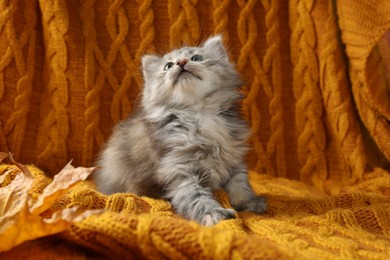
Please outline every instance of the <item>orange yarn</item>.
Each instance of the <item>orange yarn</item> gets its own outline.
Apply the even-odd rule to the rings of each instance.
[[[23,140],[25,133],[28,119],[27,116],[30,110],[30,100],[32,92],[32,80],[34,76],[34,67],[35,63],[34,50],[36,47],[36,35],[35,28],[37,21],[37,17],[35,11],[35,1],[31,1],[23,6],[23,10],[26,14],[26,18],[27,25],[22,30],[14,27],[15,22],[15,14],[18,10],[16,3],[12,3],[7,6],[4,2],[0,7],[5,16],[0,22],[0,26],[4,31],[6,42],[5,54],[1,55],[0,66],[0,70],[4,70],[6,67],[10,66],[13,61],[15,70],[15,77],[16,81],[12,80],[14,84],[14,101],[12,111],[0,131],[0,143],[6,144],[5,136],[9,134],[13,147],[15,153],[20,153],[22,148]],[[6,92],[4,82],[0,87],[0,101]],[[6,80],[4,73],[1,73],[2,81]]]
[[[333,1],[293,0],[289,1],[221,0],[199,1],[195,0],[129,1],[60,0],[44,1],[9,0],[0,2],[0,151],[11,151],[20,162],[37,164],[49,177],[59,171],[72,158],[74,165],[90,166],[116,123],[133,112],[143,84],[140,69],[140,58],[146,53],[157,51],[162,54],[172,48],[195,44],[215,33],[223,33],[225,43],[245,83],[243,90],[245,97],[242,108],[252,130],[248,160],[252,185],[258,193],[265,193],[269,200],[270,209],[267,215],[240,213],[237,219],[220,222],[215,228],[204,229],[175,215],[166,201],[143,198],[128,194],[101,195],[86,183],[77,186],[57,202],[52,210],[73,206],[83,209],[104,208],[110,211],[75,225],[62,236],[66,239],[107,254],[120,256],[185,258],[193,256],[209,258],[257,257],[328,258],[384,258],[390,254],[389,219],[390,102],[388,81],[390,40],[390,2],[369,0]],[[49,180],[36,168],[40,184],[35,191],[39,193]],[[215,192],[222,205],[228,206],[228,199],[223,192]],[[41,240],[32,242],[30,249],[47,248]]]
[[[92,8],[94,1],[90,0],[88,1],[83,1],[81,7],[81,18],[84,22],[83,27],[83,33],[86,40],[85,43],[85,74],[84,87],[86,91],[85,98],[85,111],[84,113],[86,125],[83,136],[82,155],[82,163],[87,164],[90,159],[94,157],[94,152],[95,142],[99,143],[104,142],[104,138],[99,128],[100,116],[99,111],[100,97],[99,95],[104,83],[102,75],[96,79],[97,69],[95,65],[95,52],[97,48],[96,41],[96,31],[93,25],[94,19],[94,12]]]
[[[196,0],[186,0],[182,1],[176,0],[168,0],[168,13],[171,23],[169,31],[169,37],[170,41],[169,44],[170,48],[176,48],[184,43],[188,44],[193,45],[197,43],[199,38],[199,25],[197,11],[195,7],[198,1]]]
[[[292,61],[294,65],[293,75],[294,79],[293,84],[296,101],[296,123],[298,134],[297,142],[298,148],[298,156],[301,166],[300,178],[305,181],[314,183],[318,185],[327,178],[327,169],[326,160],[324,156],[325,143],[326,143],[322,120],[323,112],[322,98],[319,89],[319,85],[318,58],[315,52],[316,38],[314,27],[313,19],[309,14],[312,10],[315,2],[310,0],[308,1],[300,1],[295,5],[291,5],[291,11],[297,13],[296,20],[291,22],[292,32],[291,46],[292,54]]]
[[[69,88],[66,72],[68,64],[68,47],[65,41],[65,35],[69,28],[69,21],[66,3],[61,2],[51,2],[46,5],[42,4],[42,23],[45,24],[46,33],[48,37],[45,43],[46,51],[46,58],[51,69],[44,72],[48,74],[47,85],[47,93],[49,106],[48,111],[43,111],[48,115],[43,119],[41,130],[37,137],[37,147],[40,152],[37,157],[37,162],[42,164],[50,159],[50,163],[46,166],[52,170],[60,167],[60,165],[65,165],[67,158],[67,152],[66,139],[68,138],[70,129],[68,124],[69,116],[67,109],[69,101]]]
[[[284,129],[283,118],[283,106],[281,100],[282,83],[281,80],[282,76],[280,50],[281,45],[279,31],[280,27],[277,14],[278,13],[279,5],[278,1],[268,1],[264,0],[262,2],[266,12],[265,19],[265,23],[267,28],[266,41],[268,46],[263,59],[263,66],[266,74],[270,76],[272,82],[271,89],[264,90],[270,101],[269,106],[269,111],[271,116],[270,125],[271,134],[267,146],[267,155],[270,159],[274,154],[276,157],[276,164],[278,176],[282,177],[286,177],[286,165],[283,133]]]
[[[243,102],[243,107],[244,113],[251,123],[251,129],[254,134],[251,141],[254,147],[259,159],[255,167],[255,171],[260,171],[260,168],[265,168],[268,174],[275,175],[274,169],[258,137],[258,134],[261,121],[258,107],[254,101],[260,90],[260,83],[266,90],[270,88],[268,80],[260,63],[254,50],[254,46],[257,36],[257,26],[252,11],[257,1],[250,1],[246,3],[239,0],[238,3],[241,9],[242,8],[238,22],[238,36],[241,43],[243,45],[237,62],[237,68],[239,72],[243,72],[244,67],[248,66],[246,61],[249,61],[254,70],[255,74],[251,85],[244,101]]]
[[[374,58],[376,44],[389,28],[389,23],[388,12],[390,5],[389,1],[381,1],[371,5],[367,5],[361,1],[349,5],[339,2],[337,6],[339,11],[345,14],[340,21],[340,28],[346,32],[342,34],[343,41],[346,46],[346,52],[350,61],[350,75],[355,101],[363,122],[386,158],[390,161],[390,129],[388,121],[384,115],[389,113],[388,111],[384,113],[379,113],[381,105],[376,103],[373,97],[373,93],[378,91],[377,88],[383,89],[383,93],[388,93],[388,88],[387,84],[373,84],[372,78],[377,74],[383,61],[375,66],[368,66],[373,65],[372,61]],[[356,36],[359,40],[359,44],[356,44]],[[353,30],[357,27],[360,31]],[[363,7],[365,12],[360,11]]]
[[[140,1],[141,3],[139,7],[139,20],[141,21],[140,30],[140,37],[141,41],[134,60],[139,64],[141,60],[141,56],[145,54],[146,51],[153,51],[154,49],[153,42],[155,38],[155,30],[153,26],[154,20],[154,13],[152,8],[152,0],[146,1]],[[140,91],[142,88],[142,83],[140,77],[136,77],[138,83]]]
[[[274,1],[230,1],[212,2],[219,7],[211,12],[202,3],[170,1],[166,9],[156,10],[152,2],[144,1],[136,5],[126,6],[122,0],[111,3],[88,1],[79,4],[80,15],[67,11],[73,2],[39,3],[43,11],[43,31],[37,30],[34,15],[28,15],[26,20],[17,20],[23,30],[13,30],[10,21],[13,16],[24,17],[24,13],[33,13],[34,4],[18,5],[16,0],[4,6],[8,19],[3,19],[3,27],[8,23],[9,29],[1,31],[3,40],[1,99],[1,121],[0,142],[2,150],[10,150],[23,160],[36,163],[54,173],[72,157],[76,164],[88,165],[92,162],[101,145],[108,136],[113,125],[133,110],[135,98],[142,86],[139,69],[139,61],[142,54],[154,49],[167,49],[167,45],[178,45],[183,42],[194,43],[199,39],[200,29],[206,33],[226,31],[229,35],[225,40],[247,85],[243,109],[253,131],[251,144],[254,149],[249,156],[250,168],[275,176],[284,176],[301,179],[329,191],[328,179],[350,183],[360,179],[367,168],[368,159],[363,136],[351,96],[354,95],[356,103],[363,120],[384,154],[388,154],[387,144],[388,136],[385,120],[377,120],[376,112],[367,107],[375,107],[374,87],[366,86],[367,92],[361,92],[358,84],[366,84],[363,75],[367,74],[364,59],[372,60],[370,52],[375,41],[363,34],[365,44],[357,49],[349,43],[351,28],[343,36],[352,65],[353,92],[348,87],[348,78],[340,44],[336,39],[337,25],[330,2],[322,2],[320,6],[310,1],[298,1],[290,4]],[[290,8],[290,24],[292,31],[289,48],[285,48],[286,18],[281,17],[286,7]],[[386,22],[381,20],[377,30],[374,25],[362,25],[378,41],[385,30]],[[34,49],[34,35],[43,36],[47,47],[45,56],[39,56],[40,52]],[[353,12],[361,7],[356,3],[351,7],[339,5],[338,12]],[[359,22],[350,23],[340,15],[340,26],[359,26]],[[21,48],[18,54],[12,55],[10,43]],[[44,69],[31,65],[34,61],[45,64]],[[385,4],[379,10],[376,6],[372,12],[387,10]],[[212,23],[205,25],[205,19],[208,15]],[[161,21],[165,21],[169,28],[160,26]],[[33,83],[38,86],[38,93],[33,90]],[[387,111],[381,106],[377,106],[378,111]],[[292,89],[295,93],[295,97],[288,95]],[[255,10],[259,10],[262,15],[255,15]],[[129,14],[135,14],[134,19],[129,19]],[[375,21],[365,16],[371,24]],[[12,88],[18,81],[20,87]],[[382,66],[377,62],[372,66]],[[359,57],[360,49],[364,55]],[[318,38],[317,31],[323,36]],[[346,172],[340,176],[340,171]]]
[[[126,36],[129,32],[129,21],[126,16],[124,8],[122,4],[123,1],[115,1],[109,6],[108,13],[106,20],[106,24],[108,33],[111,38],[112,42],[106,61],[107,65],[107,73],[111,74],[111,67],[117,56],[119,54],[129,68],[133,68],[131,55],[125,43]],[[130,102],[126,94],[130,85],[132,74],[127,72],[125,76],[121,81],[113,75],[110,75],[112,80],[113,86],[115,90],[111,106],[111,114],[114,121],[118,121],[124,118],[131,110]]]
[[[2,151],[12,151],[22,162],[35,163],[54,174],[72,157],[76,165],[90,166],[114,125],[133,111],[143,83],[139,67],[141,55],[154,50],[164,52],[171,47],[195,43],[213,33],[225,32],[224,40],[245,82],[243,111],[250,124],[253,134],[250,140],[252,149],[248,156],[249,169],[275,176],[300,179],[322,190],[337,192],[343,184],[353,183],[362,178],[363,174],[382,160],[380,153],[389,154],[386,147],[389,136],[385,125],[370,108],[376,107],[385,116],[387,106],[373,103],[386,88],[373,82],[386,82],[372,72],[365,76],[364,58],[374,61],[369,54],[376,42],[364,36],[363,56],[352,46],[356,38],[349,38],[351,29],[342,37],[353,42],[346,44],[354,69],[349,76],[340,43],[337,37],[339,28],[331,2],[297,1],[212,1],[213,11],[206,2],[169,0],[162,2],[142,1],[129,5],[124,1],[56,1],[39,3],[42,10],[42,25],[34,23],[34,15],[24,17],[26,12],[38,14],[32,1],[25,5],[19,0],[14,0],[4,6],[9,19],[2,19],[4,27],[9,20],[9,30],[3,30],[0,36],[3,51],[0,76],[1,112],[0,143]],[[372,143],[359,124],[359,116],[364,114],[362,118],[382,151],[367,152],[366,139]],[[380,29],[371,30],[374,26],[355,22],[356,26],[366,26],[378,41],[383,34],[386,22],[380,18]],[[338,12],[353,12],[361,7],[356,3],[352,7],[339,5]],[[14,30],[15,38],[9,37],[10,18],[17,22],[20,29]],[[371,80],[364,93],[358,87],[365,78]],[[12,55],[9,42],[20,47],[19,55]],[[340,15],[340,28],[351,24]],[[371,62],[369,66],[382,66],[380,62]],[[380,86],[381,91],[375,91],[372,84]],[[351,91],[348,83],[353,78]],[[13,88],[18,81],[21,87]],[[371,24],[376,21],[366,17]],[[386,9],[386,4],[379,11]]]
[[[214,34],[224,33],[223,34],[223,38],[225,42],[229,42],[229,32],[227,28],[228,24],[228,20],[229,20],[227,12],[230,2],[230,0],[213,0],[214,11],[213,16],[213,20],[215,28],[214,30]]]
[[[323,95],[324,105],[329,113],[328,115],[331,128],[335,131],[337,140],[340,144],[341,151],[341,155],[346,161],[347,166],[340,169],[345,172],[345,175],[340,177],[343,183],[352,183],[361,178],[367,161],[364,150],[361,130],[356,118],[357,118],[356,111],[353,109],[352,98],[348,90],[349,85],[347,77],[345,73],[346,67],[345,61],[342,58],[342,51],[339,44],[337,26],[335,16],[329,15],[335,12],[332,4],[328,4],[328,17],[325,30],[322,50],[320,53],[320,85]]]
[[[88,183],[78,184],[57,200],[52,207],[42,214],[49,215],[63,208],[77,207],[81,210],[94,209],[105,209],[106,213],[92,216],[81,222],[76,223],[69,229],[59,236],[74,243],[72,247],[62,248],[57,254],[61,253],[63,257],[70,257],[75,251],[87,257],[90,253],[74,246],[75,243],[111,258],[208,258],[229,259],[233,258],[288,259],[300,259],[304,258],[315,259],[356,259],[361,258],[386,259],[390,251],[390,234],[388,230],[390,223],[390,206],[389,193],[385,191],[390,184],[390,177],[387,172],[377,170],[357,186],[350,186],[341,194],[333,196],[326,195],[300,182],[261,175],[251,171],[250,176],[255,191],[267,194],[269,208],[267,214],[259,215],[248,212],[239,212],[236,219],[223,221],[211,228],[202,227],[195,223],[187,221],[174,214],[169,203],[165,201],[127,194],[116,194],[105,196],[99,193]],[[0,257],[11,258],[20,256],[23,252],[36,250],[39,256],[55,251],[48,249],[38,252],[44,245],[38,242],[34,243],[28,242],[4,253],[0,253]],[[31,193],[42,193],[43,188],[50,182],[38,168],[29,167],[35,179]],[[226,192],[216,191],[215,196],[227,208],[229,204]],[[0,165],[0,176],[6,171],[11,170],[13,166]],[[13,171],[7,177],[6,184],[16,175],[18,171]]]

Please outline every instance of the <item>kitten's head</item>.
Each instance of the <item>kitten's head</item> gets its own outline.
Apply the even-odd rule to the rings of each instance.
[[[228,98],[229,96],[236,97],[236,89],[240,86],[241,82],[233,64],[229,62],[228,55],[223,45],[221,36],[218,35],[209,39],[200,46],[196,47],[186,47],[175,50],[161,57],[153,55],[147,55],[142,58],[142,65],[145,85],[142,102],[144,108],[157,105],[166,105],[183,107],[203,103],[210,95],[217,95]]]

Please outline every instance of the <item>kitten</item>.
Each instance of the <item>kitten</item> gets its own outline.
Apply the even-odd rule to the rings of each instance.
[[[247,149],[246,141],[249,131],[246,124],[239,116],[238,102],[241,98],[236,89],[242,84],[233,64],[229,62],[228,55],[223,45],[221,36],[214,36],[198,47],[185,47],[171,52],[162,57],[147,55],[142,58],[142,65],[145,84],[140,108],[138,112],[116,126],[112,135],[101,154],[98,164],[101,169],[94,175],[98,189],[107,194],[122,192],[134,193],[138,195],[168,199],[179,214],[204,225],[213,225],[224,219],[234,218],[235,210],[223,208],[213,196],[213,190],[222,188],[228,193],[231,204],[235,209],[263,213],[266,209],[265,198],[255,196],[247,181],[247,169],[243,159]]]

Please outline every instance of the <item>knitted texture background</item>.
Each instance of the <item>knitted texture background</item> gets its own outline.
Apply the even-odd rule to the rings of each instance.
[[[365,0],[325,1],[303,0],[278,1],[264,0],[155,1],[61,0],[0,1],[0,151],[12,152],[19,162],[38,165],[36,186],[43,187],[50,181],[42,175],[53,176],[72,159],[75,166],[90,166],[116,123],[131,114],[138,103],[143,82],[139,67],[142,54],[155,52],[163,53],[184,44],[193,45],[216,33],[222,33],[232,59],[245,82],[243,110],[253,132],[250,142],[252,148],[247,158],[253,188],[269,198],[269,212],[264,215],[240,213],[238,219],[225,221],[212,228],[204,228],[175,215],[166,201],[142,198],[129,194],[101,195],[87,182],[77,185],[56,203],[57,209],[76,205],[84,209],[106,208],[107,212],[76,224],[63,234],[23,244],[8,253],[20,256],[21,252],[53,254],[64,252],[80,257],[98,252],[113,256],[173,258],[186,257],[221,258],[257,256],[267,258],[384,258],[390,254],[390,123],[390,1]],[[224,205],[228,205],[226,194],[217,191],[217,196]]]

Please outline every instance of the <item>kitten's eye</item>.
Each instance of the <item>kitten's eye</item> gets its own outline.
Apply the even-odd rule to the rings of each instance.
[[[199,55],[194,55],[191,57],[191,61],[193,61],[198,62],[203,61],[203,56]]]
[[[174,64],[173,62],[169,62],[165,65],[164,70],[167,70],[171,68]]]

